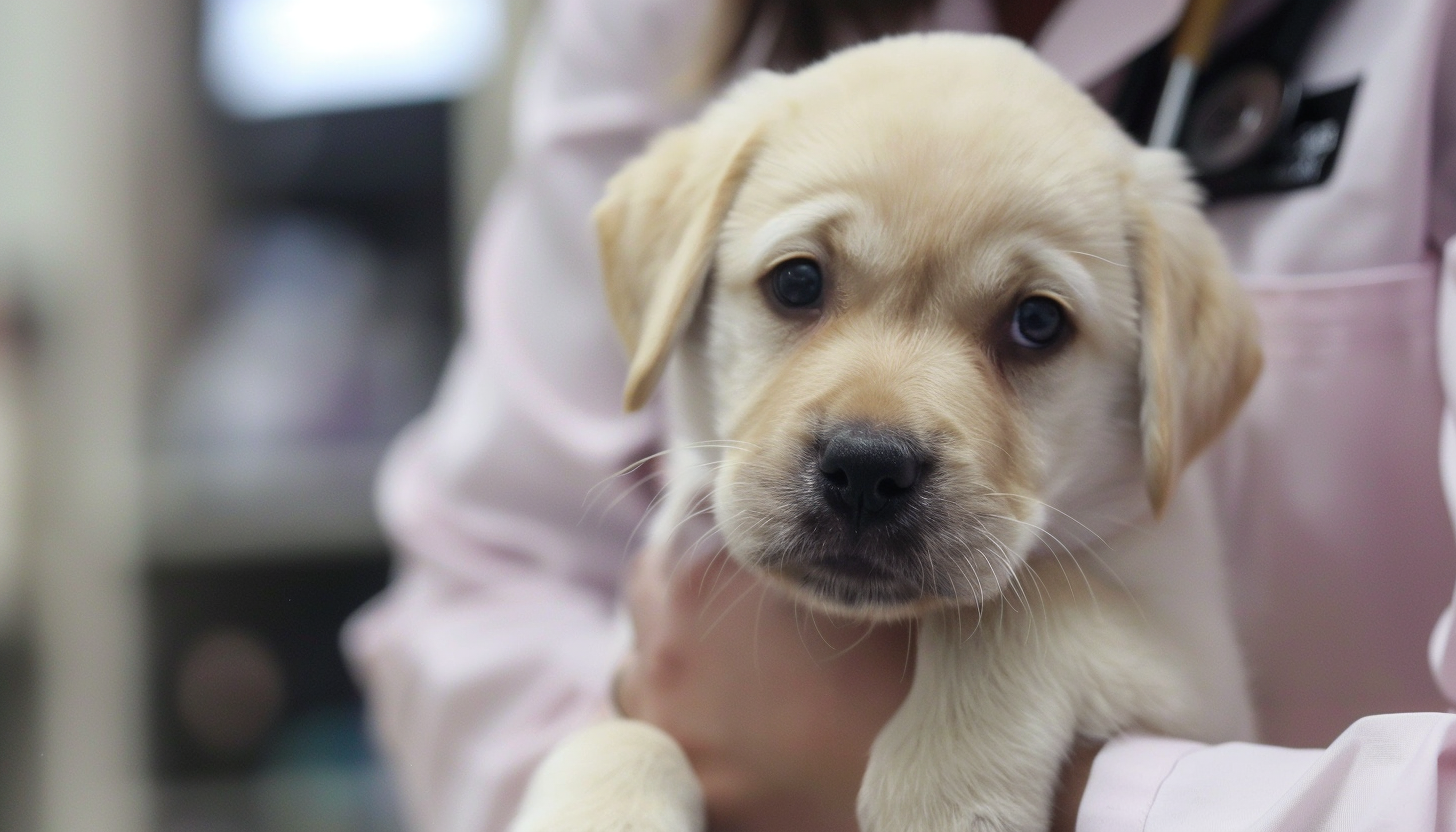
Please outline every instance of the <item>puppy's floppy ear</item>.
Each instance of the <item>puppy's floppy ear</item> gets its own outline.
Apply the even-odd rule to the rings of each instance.
[[[673,346],[692,318],[712,264],[718,232],[751,163],[758,140],[760,119],[732,97],[709,111],[699,122],[664,133],[608,183],[606,193],[594,211],[609,309],[629,354],[629,368],[623,403],[629,412],[643,407],[659,380]]]
[[[1164,150],[1139,150],[1132,196],[1132,233],[1141,300],[1140,321],[1141,345],[1140,376],[1142,391],[1140,418],[1148,494],[1155,513],[1162,512],[1183,469],[1227,426],[1250,391],[1263,365],[1252,305],[1231,273],[1217,236],[1199,210],[1200,196],[1188,179],[1182,156]]]

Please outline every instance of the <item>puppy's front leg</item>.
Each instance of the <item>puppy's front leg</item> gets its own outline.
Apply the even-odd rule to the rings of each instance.
[[[858,811],[863,832],[1038,832],[1049,827],[1052,793],[1063,752],[1073,738],[1075,718],[1069,703],[1054,679],[1033,680],[1033,674],[1004,655],[1006,634],[978,631],[967,638],[973,623],[968,621],[964,634],[953,614],[935,613],[923,620],[919,631],[915,680],[906,702],[877,737],[859,796]],[[982,627],[996,627],[997,623],[982,621]]]
[[[684,753],[668,734],[645,722],[615,718],[577,732],[556,747],[536,770],[510,832],[702,832],[706,826],[701,786]]]
[[[1074,587],[1058,573],[1041,570],[1025,598],[1003,598],[977,611],[953,610],[929,614],[920,625],[915,680],[906,701],[876,739],[859,796],[858,815],[864,832],[1042,832],[1047,829],[1060,767],[1077,734],[1102,738],[1133,725],[1165,730],[1176,725],[1188,701],[1171,665],[1128,600],[1108,588]]]

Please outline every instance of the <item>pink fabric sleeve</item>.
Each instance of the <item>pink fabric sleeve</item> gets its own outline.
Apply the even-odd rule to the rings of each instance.
[[[396,441],[379,476],[380,518],[402,561],[394,584],[352,621],[345,634],[345,648],[366,691],[375,730],[393,767],[411,828],[441,832],[485,832],[506,827],[533,765],[562,735],[605,712],[610,678],[623,647],[613,627],[619,580],[652,488],[641,476],[612,476],[651,450],[660,429],[656,413],[622,414],[623,355],[602,298],[588,216],[609,175],[656,131],[691,114],[693,103],[674,97],[671,85],[681,74],[687,56],[670,50],[694,47],[706,4],[659,0],[562,0],[546,5],[516,92],[513,163],[490,206],[468,269],[465,329],[430,410]]]
[[[1210,746],[1152,737],[1126,737],[1110,743],[1096,761],[1078,820],[1078,832],[1296,832],[1337,829],[1347,832],[1424,832],[1456,829],[1456,714],[1411,713],[1366,717],[1347,729],[1327,750],[1301,750],[1237,743]]]

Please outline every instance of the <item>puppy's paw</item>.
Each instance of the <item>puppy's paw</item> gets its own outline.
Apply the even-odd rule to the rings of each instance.
[[[1050,823],[1049,798],[1045,797],[1040,783],[1024,789],[1018,784],[1003,782],[997,783],[986,777],[982,782],[958,789],[937,788],[937,784],[900,782],[898,795],[889,795],[886,788],[896,788],[895,784],[880,777],[879,788],[868,793],[862,792],[859,808],[859,826],[865,832],[1045,832]]]
[[[510,832],[703,832],[705,825],[702,789],[684,753],[669,735],[646,722],[618,719],[592,726],[568,737],[542,763],[534,775]]]

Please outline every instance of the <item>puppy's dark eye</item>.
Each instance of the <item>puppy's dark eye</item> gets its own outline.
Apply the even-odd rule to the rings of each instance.
[[[824,281],[819,265],[815,261],[805,258],[798,258],[783,262],[774,267],[768,278],[770,290],[775,300],[784,307],[791,309],[806,309],[818,306],[822,300]]]
[[[1050,298],[1042,296],[1033,296],[1025,299],[1018,305],[1014,313],[1011,326],[1011,336],[1014,342],[1021,346],[1034,349],[1044,348],[1056,342],[1066,329],[1066,314],[1061,304]]]

